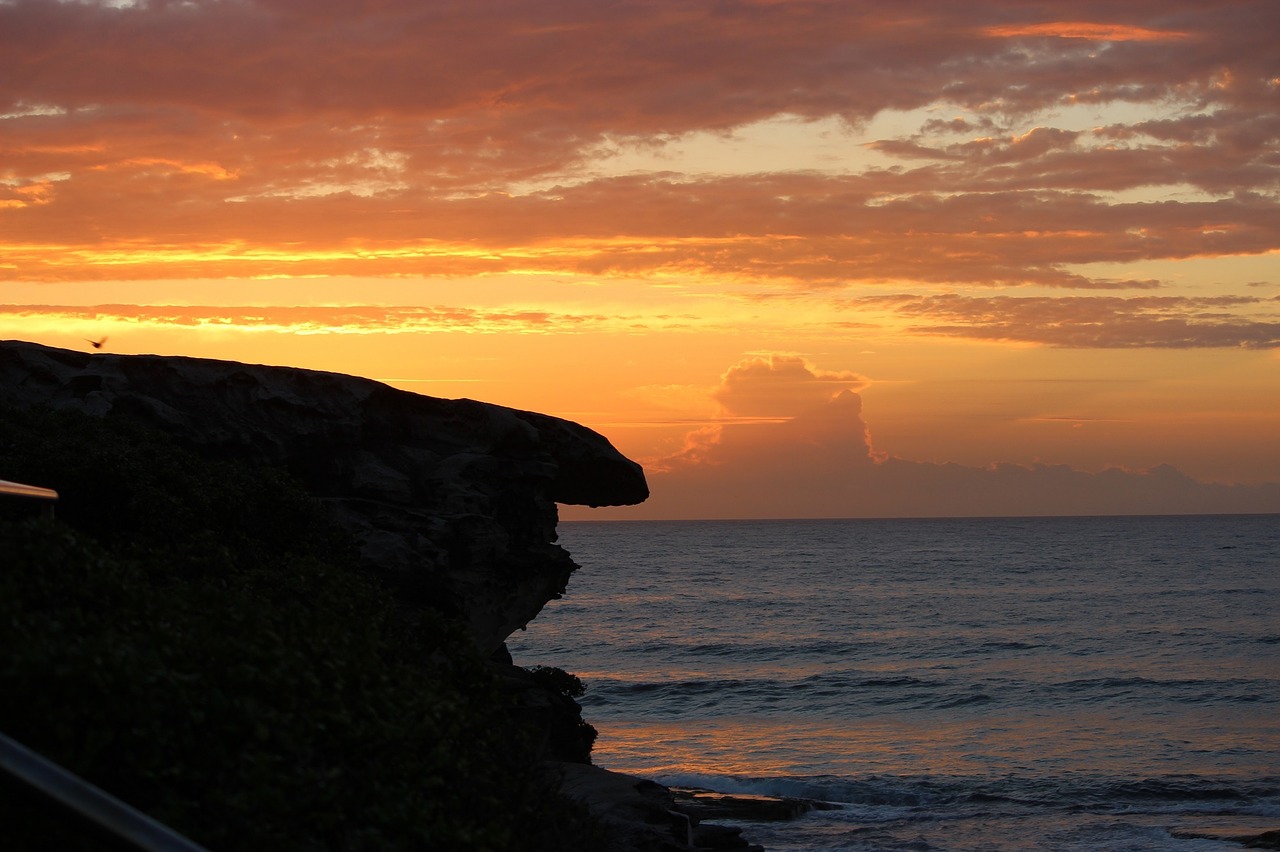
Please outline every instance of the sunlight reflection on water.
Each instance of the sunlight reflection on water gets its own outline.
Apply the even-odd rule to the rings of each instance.
[[[594,757],[603,766],[658,778],[704,777],[725,784],[797,786],[844,801],[847,810],[807,818],[817,839],[787,841],[777,849],[890,848],[927,835],[934,848],[1019,849],[1032,831],[1042,848],[1157,848],[1152,820],[1191,819],[1213,801],[1217,818],[1273,815],[1280,825],[1280,633],[1274,615],[1280,602],[1280,517],[1127,518],[922,521],[565,524],[561,540],[584,568],[571,581],[568,593],[509,643],[517,663],[557,665],[579,673],[587,683],[583,714],[601,730]],[[964,822],[941,845],[923,820]],[[1124,812],[1123,826],[1098,819],[1098,808]],[[903,811],[896,795],[929,799]],[[822,847],[824,831],[846,844]],[[859,819],[877,824],[874,844]]]

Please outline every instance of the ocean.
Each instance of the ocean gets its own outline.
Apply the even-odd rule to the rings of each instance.
[[[570,522],[560,524],[560,542],[581,566],[565,595],[507,643],[518,665],[558,665],[585,681],[584,715],[600,732],[592,758],[599,765],[676,786],[809,798],[838,805],[785,822],[743,824],[744,836],[774,852],[826,850],[1239,850],[1237,843],[1185,836],[1216,831],[1245,834],[1280,828],[1280,516],[1222,516],[806,521]]]

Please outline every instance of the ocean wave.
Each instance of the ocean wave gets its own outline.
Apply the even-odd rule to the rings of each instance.
[[[784,827],[755,826],[747,836],[767,847],[802,849],[928,848],[1012,852],[1028,849],[1202,849],[1205,841],[1173,838],[1169,825],[1280,822],[1275,719],[1280,718],[1280,683],[1274,670],[1280,516],[1231,518],[1055,519],[738,524],[586,525],[564,536],[586,570],[574,578],[566,608],[551,607],[518,640],[546,662],[586,674],[585,716],[601,729],[597,758],[613,768],[719,790],[792,796],[842,804],[838,811],[815,811]],[[628,572],[590,570],[619,558],[626,553]]]
[[[627,655],[673,660],[697,660],[709,657],[729,658],[749,663],[768,663],[783,660],[840,660],[855,659],[872,652],[882,650],[881,643],[868,640],[848,641],[820,639],[793,642],[771,643],[756,638],[731,641],[700,641],[690,637],[673,638],[663,637],[642,640],[621,650]]]
[[[802,776],[747,776],[670,772],[655,779],[664,785],[712,790],[723,793],[804,799],[839,807],[856,815],[858,819],[895,820],[924,817],[935,819],[949,815],[971,817],[981,811],[1074,811],[1113,814],[1146,814],[1226,815],[1280,818],[1280,784],[1270,777],[1249,782],[1193,776],[1139,779],[1014,777],[996,778],[871,776],[860,778],[826,775]]]
[[[620,704],[639,714],[645,714],[649,706],[668,714],[714,701],[718,706],[764,710],[783,705],[806,708],[811,713],[841,714],[862,707],[894,707],[924,709],[950,709],[992,703],[997,699],[986,691],[966,685],[957,686],[945,680],[931,680],[905,675],[878,675],[866,673],[825,673],[796,678],[686,678],[633,680],[610,678],[591,679],[582,702],[585,706],[599,707]]]
[[[956,793],[947,791],[927,782],[915,782],[899,779],[873,777],[866,779],[855,779],[836,776],[786,777],[752,777],[690,773],[669,773],[655,779],[664,785],[712,790],[722,793],[803,799],[843,807],[877,808],[879,819],[900,819],[922,809],[936,809],[956,800]],[[866,817],[865,809],[860,816]]]
[[[751,666],[740,664],[718,676],[620,678],[616,677],[589,677],[583,705],[597,708],[624,707],[642,717],[654,713],[679,713],[715,707],[740,713],[773,712],[786,708],[809,717],[839,718],[866,712],[915,711],[1010,710],[1021,713],[1030,707],[1063,709],[1079,705],[1108,705],[1121,700],[1128,706],[1262,706],[1280,704],[1273,683],[1256,679],[1159,678],[1108,676],[1047,682],[1007,677],[988,677],[974,682],[940,667],[913,674],[831,671],[792,677],[768,669],[754,676]]]
[[[1279,703],[1272,683],[1249,678],[1215,679],[1177,678],[1112,677],[1076,679],[1043,685],[1042,691],[1054,697],[1068,697],[1080,702],[1108,702],[1118,698],[1140,698],[1181,703]]]

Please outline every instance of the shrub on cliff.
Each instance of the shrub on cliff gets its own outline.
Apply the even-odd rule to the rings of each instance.
[[[511,721],[502,697],[460,628],[428,613],[405,614],[373,580],[354,568],[351,545],[332,530],[317,502],[279,473],[202,460],[155,434],[79,416],[6,412],[0,415],[0,476],[58,489],[58,518],[0,523],[0,730],[213,849],[592,849],[592,830],[580,811],[560,797],[538,770],[537,755]],[[96,848],[5,790],[0,811],[9,848]]]

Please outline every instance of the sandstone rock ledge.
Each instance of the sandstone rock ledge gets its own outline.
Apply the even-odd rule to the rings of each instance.
[[[354,536],[367,567],[387,581],[402,605],[432,607],[461,617],[523,713],[546,730],[551,764],[569,795],[586,803],[616,835],[618,852],[678,852],[702,849],[755,849],[735,829],[708,825],[691,801],[682,810],[672,792],[652,782],[603,770],[585,763],[594,729],[582,722],[576,701],[532,684],[529,674],[505,660],[504,639],[533,619],[547,602],[561,595],[576,564],[556,542],[557,502],[595,506],[637,504],[649,496],[643,470],[596,433],[570,421],[465,399],[444,400],[401,391],[375,381],[336,373],[184,357],[75,352],[18,341],[0,341],[0,406],[16,409],[43,407],[129,421],[163,432],[199,454],[286,469],[329,507],[334,521]]]
[[[699,816],[683,807],[671,790],[649,780],[582,764],[563,763],[553,765],[552,770],[560,775],[564,791],[571,797],[587,805],[612,833],[614,845],[600,852],[694,852],[698,850],[744,850],[748,852],[763,852],[763,848],[749,843],[738,828],[704,823]]]
[[[599,435],[568,420],[467,400],[444,400],[401,391],[374,381],[340,374],[183,357],[81,353],[14,341],[0,341],[0,406],[19,408],[42,406],[79,411],[97,417],[130,419],[163,431],[205,455],[284,467],[330,506],[335,520],[354,534],[370,567],[389,581],[406,603],[432,606],[464,617],[483,653],[497,652],[508,635],[532,620],[549,600],[559,597],[576,565],[556,542],[557,504],[626,505],[643,501],[649,494],[642,470]]]

